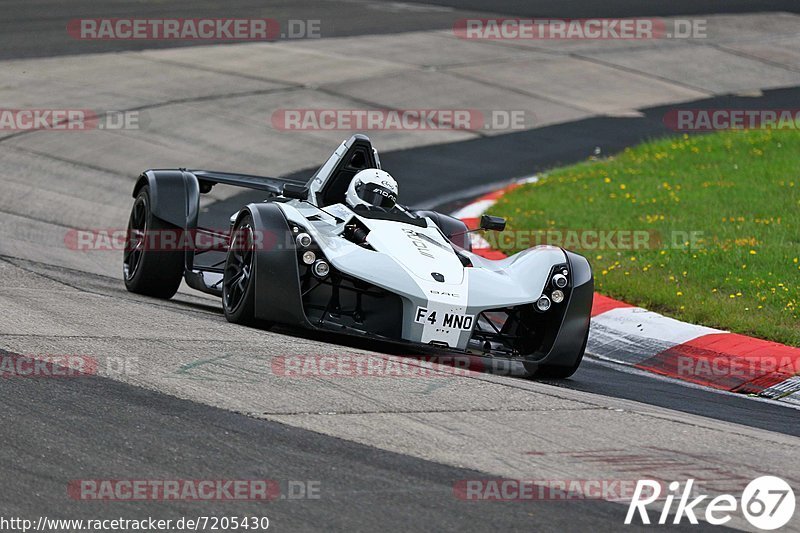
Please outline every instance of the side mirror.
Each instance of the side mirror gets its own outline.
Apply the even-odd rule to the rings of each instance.
[[[501,217],[487,215],[483,214],[480,219],[480,229],[484,230],[499,231],[503,231],[506,226],[506,220]]]
[[[309,188],[304,185],[287,183],[283,185],[282,194],[284,197],[301,200],[307,200],[309,193]]]

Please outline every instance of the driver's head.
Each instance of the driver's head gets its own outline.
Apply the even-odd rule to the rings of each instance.
[[[378,169],[368,169],[357,172],[351,181],[346,193],[346,201],[349,206],[354,208],[360,205],[382,207],[388,209],[394,207],[397,200],[398,190],[398,186],[396,182],[389,173]]]

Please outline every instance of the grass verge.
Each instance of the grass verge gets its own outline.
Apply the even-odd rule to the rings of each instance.
[[[491,240],[510,254],[543,241],[577,250],[591,261],[598,292],[684,320],[800,347],[800,130],[739,130],[706,135],[659,140],[630,148],[615,157],[559,168],[543,174],[538,182],[522,186],[504,195],[489,213],[508,218],[508,230]],[[606,240],[593,238],[593,231],[605,232]],[[607,237],[614,230],[617,239]]]

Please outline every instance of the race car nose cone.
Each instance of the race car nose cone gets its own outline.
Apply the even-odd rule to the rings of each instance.
[[[542,295],[538,300],[536,304],[537,309],[543,312],[548,310],[549,309],[551,305],[551,301],[546,295]]]

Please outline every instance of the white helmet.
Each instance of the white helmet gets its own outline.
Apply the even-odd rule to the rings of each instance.
[[[397,200],[398,190],[398,185],[392,176],[383,170],[375,169],[360,170],[353,178],[347,190],[345,199],[348,205],[353,208],[359,205],[384,207],[382,208],[393,208]]]

